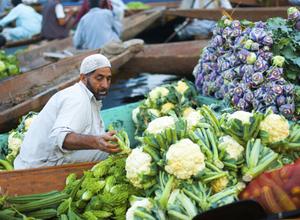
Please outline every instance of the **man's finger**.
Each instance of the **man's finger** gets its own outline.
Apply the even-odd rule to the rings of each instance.
[[[107,132],[106,134],[110,136],[112,136],[116,134],[118,132],[114,130],[111,131]]]
[[[120,146],[117,144],[108,143],[104,144],[105,149],[106,148],[111,148],[109,149],[113,148],[117,148]]]
[[[104,135],[103,138],[105,141],[112,141],[117,142],[118,141],[116,137],[107,135]]]
[[[113,148],[115,149],[107,149],[106,152],[111,153],[117,153],[121,151],[121,149],[117,148]]]

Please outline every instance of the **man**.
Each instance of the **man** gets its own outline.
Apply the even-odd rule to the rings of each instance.
[[[48,102],[32,124],[26,134],[18,156],[14,163],[15,169],[21,169],[48,166],[52,166],[70,163],[101,160],[106,158],[109,153],[114,153],[120,151],[117,144],[113,144],[117,139],[113,136],[115,132],[104,133],[104,126],[99,113],[101,106],[101,101],[107,94],[111,81],[111,65],[108,59],[102,55],[98,54],[94,54],[85,58],[81,63],[80,72],[80,82],[55,94]]]
[[[209,35],[212,31],[216,24],[216,21],[210,20],[205,20],[193,19],[190,24],[180,30],[177,29],[178,37],[181,39],[188,39],[192,38],[196,36],[208,37]],[[230,9],[232,8],[231,4],[229,0],[195,0],[193,6],[194,9],[199,9],[203,8],[208,9],[222,8],[226,9]]]
[[[2,19],[0,21],[0,27],[4,27],[8,24],[15,21],[16,23],[16,27],[12,28],[4,28],[2,34],[6,39],[8,41],[15,41],[29,39],[34,35],[39,34],[41,31],[41,25],[42,19],[41,15],[36,12],[33,8],[24,4],[23,4],[21,0],[11,0],[12,4],[14,7],[9,13],[9,14]]]
[[[64,11],[63,7],[59,0],[48,0],[48,3],[43,7],[43,11],[42,32],[42,37],[43,37],[48,40],[59,39],[65,38],[68,36],[69,32],[67,25],[70,21],[73,15],[73,11],[72,10],[66,15]]]
[[[111,41],[120,41],[121,29],[122,27],[121,22],[114,18],[112,11],[107,9],[103,9],[99,8],[99,0],[90,0],[90,9],[88,13],[81,19],[76,30],[73,41],[75,47],[79,49],[95,49],[102,48],[103,46]]]

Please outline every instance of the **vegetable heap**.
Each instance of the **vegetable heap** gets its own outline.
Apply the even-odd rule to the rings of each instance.
[[[5,51],[4,50],[0,50],[0,79],[5,78],[9,76],[18,74],[20,73],[19,64],[16,56],[14,55],[6,55]]]
[[[127,8],[127,9],[136,10],[150,9],[151,8],[150,6],[143,3],[143,2],[136,1],[132,1],[126,4]]]
[[[6,157],[5,159],[0,159],[0,169],[3,170],[13,170],[13,164],[15,159],[19,153],[20,148],[22,144],[25,134],[29,128],[29,127],[37,115],[37,113],[33,112],[29,112],[29,113],[21,118],[19,126],[15,129],[10,131],[8,137],[7,148],[1,149],[6,152],[3,152]]]
[[[254,110],[262,112],[266,112],[268,108],[272,109],[274,113],[281,114],[290,119],[299,113],[298,102],[297,93],[299,93],[291,82],[295,82],[299,68],[297,64],[299,42],[296,37],[300,34],[293,26],[296,22],[279,18],[269,19],[267,23],[261,22],[254,22],[233,20],[223,17],[219,22],[213,33],[213,37],[201,55],[199,62],[194,71],[196,75],[196,85],[201,94],[208,96],[213,96],[218,99],[225,99],[231,103],[234,108],[238,110],[249,111]]]
[[[142,137],[138,138],[141,144],[130,153],[126,161],[126,167],[127,177],[135,187],[142,189],[146,192],[147,197],[134,197],[131,202],[131,208],[127,211],[126,219],[190,219],[199,213],[237,200],[237,196],[252,179],[267,170],[279,167],[296,160],[300,156],[298,152],[300,148],[299,124],[290,124],[284,117],[274,113],[269,108],[265,114],[257,112],[236,111],[232,113],[225,113],[219,116],[214,113],[209,106],[203,106],[197,109],[188,106],[182,111],[177,111],[151,120],[143,133]],[[146,105],[141,102],[141,106]]]

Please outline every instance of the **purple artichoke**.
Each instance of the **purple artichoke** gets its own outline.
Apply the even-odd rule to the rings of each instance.
[[[272,46],[273,44],[273,40],[271,36],[268,35],[264,37],[262,41],[262,45],[263,44],[267,46]]]
[[[264,77],[262,73],[261,72],[257,72],[253,74],[252,77],[252,87],[255,88],[259,85],[264,82]]]
[[[233,20],[231,24],[231,28],[234,29],[240,29],[241,30],[242,29],[240,21],[236,20]]]
[[[279,107],[279,109],[280,113],[281,113],[286,117],[290,118],[293,115],[295,111],[295,107],[294,103],[290,104],[286,104]]]
[[[226,39],[230,37],[231,35],[233,30],[229,27],[227,27],[223,30],[222,37]]]
[[[275,67],[271,67],[271,69],[268,73],[267,78],[272,81],[276,81],[280,79],[283,73],[283,69],[281,68]]]
[[[245,101],[249,102],[247,103],[252,103],[252,102],[254,98],[254,97],[253,93],[249,90],[247,90],[244,95],[243,97]]]
[[[241,62],[246,63],[247,59],[248,55],[249,57],[250,52],[249,51],[245,49],[241,49],[238,53],[239,54],[237,54],[239,59],[240,59]]]
[[[224,41],[221,35],[217,35],[212,39],[211,44],[213,47],[219,47],[223,45]]]
[[[239,71],[242,73],[240,74],[244,74],[243,75],[245,74],[248,75],[252,75],[254,72],[254,66],[252,65],[244,65],[242,66],[241,67]]]
[[[263,72],[267,70],[268,68],[268,64],[263,58],[259,57],[258,58],[255,62],[254,65],[254,71],[259,72]]]
[[[233,94],[239,97],[242,97],[243,95],[244,90],[243,89],[242,87],[237,87],[233,89]]]
[[[290,9],[289,7],[287,11],[288,15],[288,20],[292,20],[294,21],[299,20],[300,14],[299,10],[295,7],[290,7]]]
[[[280,85],[275,85],[272,87],[272,91],[277,95],[281,95],[283,92],[283,87]]]
[[[242,31],[241,29],[236,28],[234,29],[233,30],[231,34],[232,37],[239,37],[241,35]]]
[[[267,29],[266,28],[267,26],[265,22],[260,21],[255,23],[255,28]]]
[[[244,99],[240,99],[237,105],[237,108],[240,110],[247,110],[249,106],[249,105]]]
[[[250,33],[250,39],[259,43],[261,43],[265,36],[266,36],[266,31],[265,33],[264,29],[260,28],[253,28]]]
[[[254,44],[253,42],[250,49],[253,51],[258,51],[260,46],[258,43],[254,42]]]
[[[283,86],[284,93],[287,95],[292,95],[294,91],[294,86],[291,84],[287,84]]]
[[[231,103],[232,101],[233,105],[237,106],[239,102],[241,97],[237,96],[238,95],[233,95],[232,99],[231,97]]]
[[[284,105],[286,102],[286,97],[282,95],[281,95],[277,97],[276,100],[276,104],[279,106]]]

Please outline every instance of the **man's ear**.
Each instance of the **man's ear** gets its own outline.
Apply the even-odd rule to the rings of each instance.
[[[81,81],[85,82],[86,78],[86,75],[84,74],[80,74],[80,81]]]

